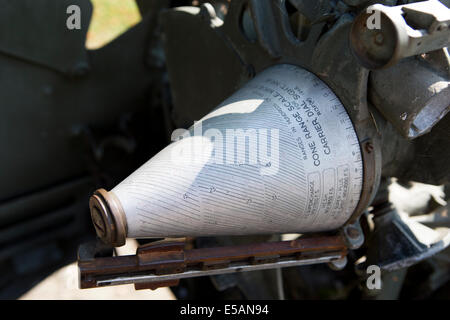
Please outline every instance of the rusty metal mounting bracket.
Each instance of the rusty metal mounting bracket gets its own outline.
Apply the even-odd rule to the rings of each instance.
[[[89,288],[125,284],[134,284],[136,289],[155,289],[159,287],[177,285],[180,279],[229,273],[269,269],[331,262],[343,259],[347,253],[347,243],[343,234],[338,235],[302,236],[296,240],[250,244],[233,246],[207,248],[187,249],[185,241],[162,240],[138,247],[136,255],[110,257],[96,257],[100,248],[95,244],[85,244],[80,247],[78,265],[80,273],[80,288]]]

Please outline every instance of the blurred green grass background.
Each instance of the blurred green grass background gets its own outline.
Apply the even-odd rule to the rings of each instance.
[[[139,22],[141,18],[138,7],[134,0],[91,0],[94,7],[89,29],[87,34],[86,45],[87,49],[96,49],[103,46]]]

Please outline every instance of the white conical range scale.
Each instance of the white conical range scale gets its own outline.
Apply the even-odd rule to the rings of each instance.
[[[325,231],[339,228],[349,219],[359,201],[362,186],[363,168],[359,143],[352,123],[345,109],[334,93],[323,82],[310,72],[292,65],[277,65],[263,71],[188,130],[179,130],[172,136],[177,141],[169,145],[109,192],[101,189],[95,193],[90,202],[92,218],[98,235],[105,241],[117,246],[123,244],[126,237],[139,238],[162,237],[238,235]]]

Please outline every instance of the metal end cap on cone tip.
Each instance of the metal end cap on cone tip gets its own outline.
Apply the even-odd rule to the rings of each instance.
[[[97,235],[104,243],[109,244],[115,247],[123,246],[126,240],[127,228],[125,216],[121,204],[114,194],[103,189],[98,189],[91,197],[89,203],[92,221],[94,225]]]

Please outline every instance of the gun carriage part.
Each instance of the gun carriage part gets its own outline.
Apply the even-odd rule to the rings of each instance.
[[[397,6],[386,6],[379,4],[370,6],[356,17],[353,23],[350,36],[351,48],[361,64],[368,69],[377,69],[390,67],[403,58],[413,56],[448,47],[450,43],[450,9],[437,0],[431,0]]]
[[[414,139],[427,133],[450,111],[450,73],[441,71],[449,68],[450,60],[446,50],[438,50],[426,55],[422,59],[408,58],[389,68],[381,70],[377,70],[370,73],[370,82],[369,98],[385,118],[389,120],[403,137],[409,139]],[[433,67],[432,62],[439,64],[440,68]]]
[[[243,245],[199,248],[193,249],[189,239],[165,240],[151,243],[137,248],[136,255],[112,257],[112,248],[100,242],[87,243],[80,247],[78,261],[81,288],[90,288],[126,284],[134,284],[136,289],[154,289],[164,286],[176,286],[180,279],[231,273],[327,263],[333,269],[342,269],[346,264],[346,256],[349,251],[360,247],[365,240],[363,231],[358,222],[344,227],[341,232],[316,235],[303,235],[295,240],[247,244]],[[440,207],[425,215],[409,218],[403,214],[399,215],[389,202],[375,205],[372,212],[377,220],[374,233],[368,240],[369,248],[367,260],[364,265],[376,264],[386,271],[398,270],[417,263],[447,248],[450,244],[450,228],[442,228],[442,220],[448,225],[448,215],[449,205]],[[439,228],[433,230],[428,226],[438,223]],[[377,248],[385,248],[382,252]]]

